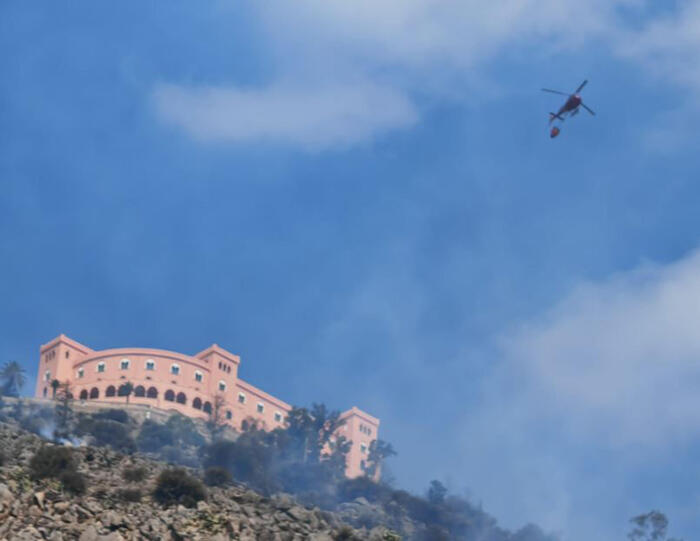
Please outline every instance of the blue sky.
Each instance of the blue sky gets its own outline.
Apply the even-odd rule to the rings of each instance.
[[[303,0],[292,3],[172,2],[70,3],[4,1],[0,11],[0,176],[0,323],[0,360],[19,360],[34,378],[39,345],[62,332],[94,348],[149,346],[194,353],[215,342],[243,356],[242,377],[294,404],[322,401],[340,410],[355,404],[382,419],[382,435],[400,451],[391,468],[399,484],[421,492],[434,477],[469,495],[512,529],[531,519],[573,541],[623,538],[631,515],[657,507],[669,514],[676,534],[690,539],[700,527],[700,416],[698,412],[700,284],[697,107],[693,99],[700,87],[700,2],[599,1],[535,0],[436,2],[425,0],[344,3]],[[587,77],[584,99],[599,115],[567,119],[557,140],[548,138],[547,112],[559,106],[559,97],[538,92],[541,86],[572,90]]]

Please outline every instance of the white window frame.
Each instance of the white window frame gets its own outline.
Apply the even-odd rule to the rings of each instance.
[[[197,370],[194,373],[194,378],[196,382],[200,382],[200,384],[203,380],[203,374],[201,371]]]
[[[105,362],[99,362],[96,366],[96,372],[99,373],[103,373],[105,370],[105,366],[106,368]]]
[[[128,370],[130,367],[130,361],[128,358],[124,358],[120,360],[120,365],[119,363],[120,370]]]
[[[261,414],[265,412],[265,404],[261,402],[258,402],[256,408],[256,412]]]
[[[154,360],[152,359],[147,359],[145,363],[145,370],[148,371],[154,371],[155,369],[156,364]],[[149,367],[150,365],[150,369]]]
[[[83,368],[79,368],[76,373],[78,379],[82,379],[84,376],[84,370]]]
[[[360,443],[360,451],[362,454],[366,454],[368,448],[366,443]]]
[[[275,422],[281,422],[283,421],[283,417],[281,413],[282,412],[276,411],[274,414],[274,418]]]
[[[245,393],[239,392],[238,395],[238,402],[244,404],[246,403],[246,397]]]
[[[48,382],[50,381],[51,377],[51,372],[47,370],[45,373],[45,381]]]
[[[225,381],[219,379],[218,386],[219,391],[224,392],[226,391],[227,386]]]
[[[170,367],[170,374],[173,375],[180,375],[180,365],[176,363],[172,363]]]

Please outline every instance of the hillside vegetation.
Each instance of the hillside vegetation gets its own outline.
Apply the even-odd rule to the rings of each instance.
[[[338,412],[329,411],[322,405],[292,410],[286,428],[264,433],[252,424],[234,439],[226,438],[221,425],[215,419],[204,425],[176,413],[162,423],[150,420],[139,423],[124,410],[107,409],[91,413],[75,413],[68,399],[61,400],[60,392],[54,405],[29,401],[7,401],[0,409],[0,449],[4,449],[0,477],[0,519],[0,539],[113,539],[371,539],[431,541],[448,540],[481,541],[555,541],[532,524],[512,533],[498,526],[495,519],[462,497],[450,494],[440,482],[433,481],[423,497],[371,479],[394,450],[381,440],[371,447],[365,476],[350,481],[343,476],[344,458],[349,442],[329,439],[340,422]]]

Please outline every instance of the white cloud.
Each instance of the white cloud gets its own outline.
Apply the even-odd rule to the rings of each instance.
[[[536,402],[551,414],[568,419],[568,425],[576,437],[601,436],[612,445],[641,445],[653,448],[666,447],[669,442],[700,435],[700,396],[697,391],[700,380],[700,252],[667,266],[647,266],[615,277],[604,283],[581,286],[540,321],[525,326],[505,341],[505,350],[510,364],[538,398]]]
[[[358,60],[366,65],[386,65],[403,68],[434,66],[463,69],[485,61],[498,49],[520,43],[529,38],[553,38],[560,44],[580,43],[581,39],[602,31],[610,25],[616,6],[630,2],[593,0],[584,3],[567,0],[505,0],[498,2],[485,2],[481,0],[387,0],[380,2],[361,0],[353,2],[313,0],[301,0],[292,3],[260,4],[260,12],[269,30],[270,38],[284,44],[285,51],[302,49],[308,51],[314,49]]]
[[[182,128],[200,140],[241,142],[264,141],[297,145],[309,150],[318,150],[333,146],[344,146],[369,139],[376,135],[395,129],[408,127],[416,121],[417,113],[410,101],[400,92],[371,83],[358,83],[307,88],[288,86],[275,86],[260,90],[220,87],[188,88],[175,85],[162,85],[156,88],[154,96],[158,112],[167,121]]]
[[[526,323],[498,338],[501,360],[481,385],[482,400],[461,427],[464,473],[492,512],[517,524],[532,518],[549,529],[564,530],[570,540],[622,538],[628,516],[659,505],[674,517],[670,502],[651,492],[630,493],[626,487],[644,477],[644,472],[670,460],[674,453],[700,440],[700,251],[669,265],[646,264],[597,283],[582,284],[542,317]]]
[[[621,56],[636,61],[655,74],[696,89],[700,89],[700,2],[696,0],[681,3],[678,9],[672,10],[665,15],[651,20],[641,30],[625,32],[616,43],[616,51]]]
[[[250,90],[234,86],[220,87],[163,85],[155,90],[157,108],[162,118],[182,128],[198,139],[235,142],[268,140],[282,142],[308,149],[319,149],[359,143],[393,130],[413,126],[419,118],[418,108],[409,97],[415,91],[450,92],[449,85],[443,82],[453,77],[464,77],[475,66],[487,61],[498,50],[518,43],[528,37],[553,38],[557,45],[578,42],[584,37],[601,30],[616,2],[595,0],[584,4],[561,0],[507,0],[503,2],[425,0],[341,1],[300,0],[296,2],[257,3],[252,7],[265,31],[264,46],[275,52],[278,80],[267,88]]]
[[[532,49],[545,58],[550,52],[588,47],[595,41],[605,44],[613,55],[636,63],[653,72],[700,89],[700,2],[695,0],[667,9],[664,17],[649,15],[650,0],[503,0],[495,3],[478,0],[359,0],[352,2],[336,0],[299,0],[272,3],[258,2],[249,4],[263,34],[260,46],[272,53],[275,78],[270,86],[260,89],[165,85],[156,90],[156,102],[163,118],[177,125],[198,139],[234,142],[270,140],[316,150],[364,142],[393,130],[411,127],[420,119],[420,109],[411,97],[417,93],[452,97],[469,95],[465,88],[485,86],[475,74],[500,54]]]

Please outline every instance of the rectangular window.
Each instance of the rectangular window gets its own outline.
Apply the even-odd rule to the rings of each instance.
[[[257,412],[259,413],[263,413],[264,411],[264,404],[262,403],[258,403],[257,406]]]
[[[179,365],[174,364],[172,365],[171,366],[171,374],[175,375],[179,375],[179,371],[180,369]]]
[[[65,357],[66,359],[69,358],[70,352],[71,351],[66,351],[65,353]]]
[[[51,379],[51,375],[49,371],[46,371],[45,374],[45,381],[47,381],[47,382]]]
[[[83,378],[84,376],[84,368],[83,370],[82,368],[78,370],[77,373],[78,378]]]
[[[147,360],[149,361],[146,361],[146,370],[149,371],[153,371],[155,368],[155,362],[151,360]]]
[[[277,412],[274,414],[274,418],[275,422],[280,422],[282,421],[282,417],[281,413]]]
[[[242,404],[244,404],[246,401],[246,397],[244,393],[239,393],[238,396],[238,402]]]
[[[361,442],[360,447],[361,453],[366,453],[367,449],[367,448],[366,444],[362,443]]]
[[[226,413],[226,419],[228,420],[232,419],[232,412],[229,410],[227,410]]]
[[[225,382],[221,381],[220,380],[218,387],[220,392],[221,390],[222,392],[226,390],[226,386]]]
[[[102,373],[105,371],[105,363],[99,363],[97,366],[97,372]]]
[[[121,370],[127,370],[129,367],[129,360],[123,359],[125,360],[121,360],[120,365]]]
[[[203,378],[203,376],[201,372],[196,372],[195,375],[195,380],[198,382],[202,382]]]

